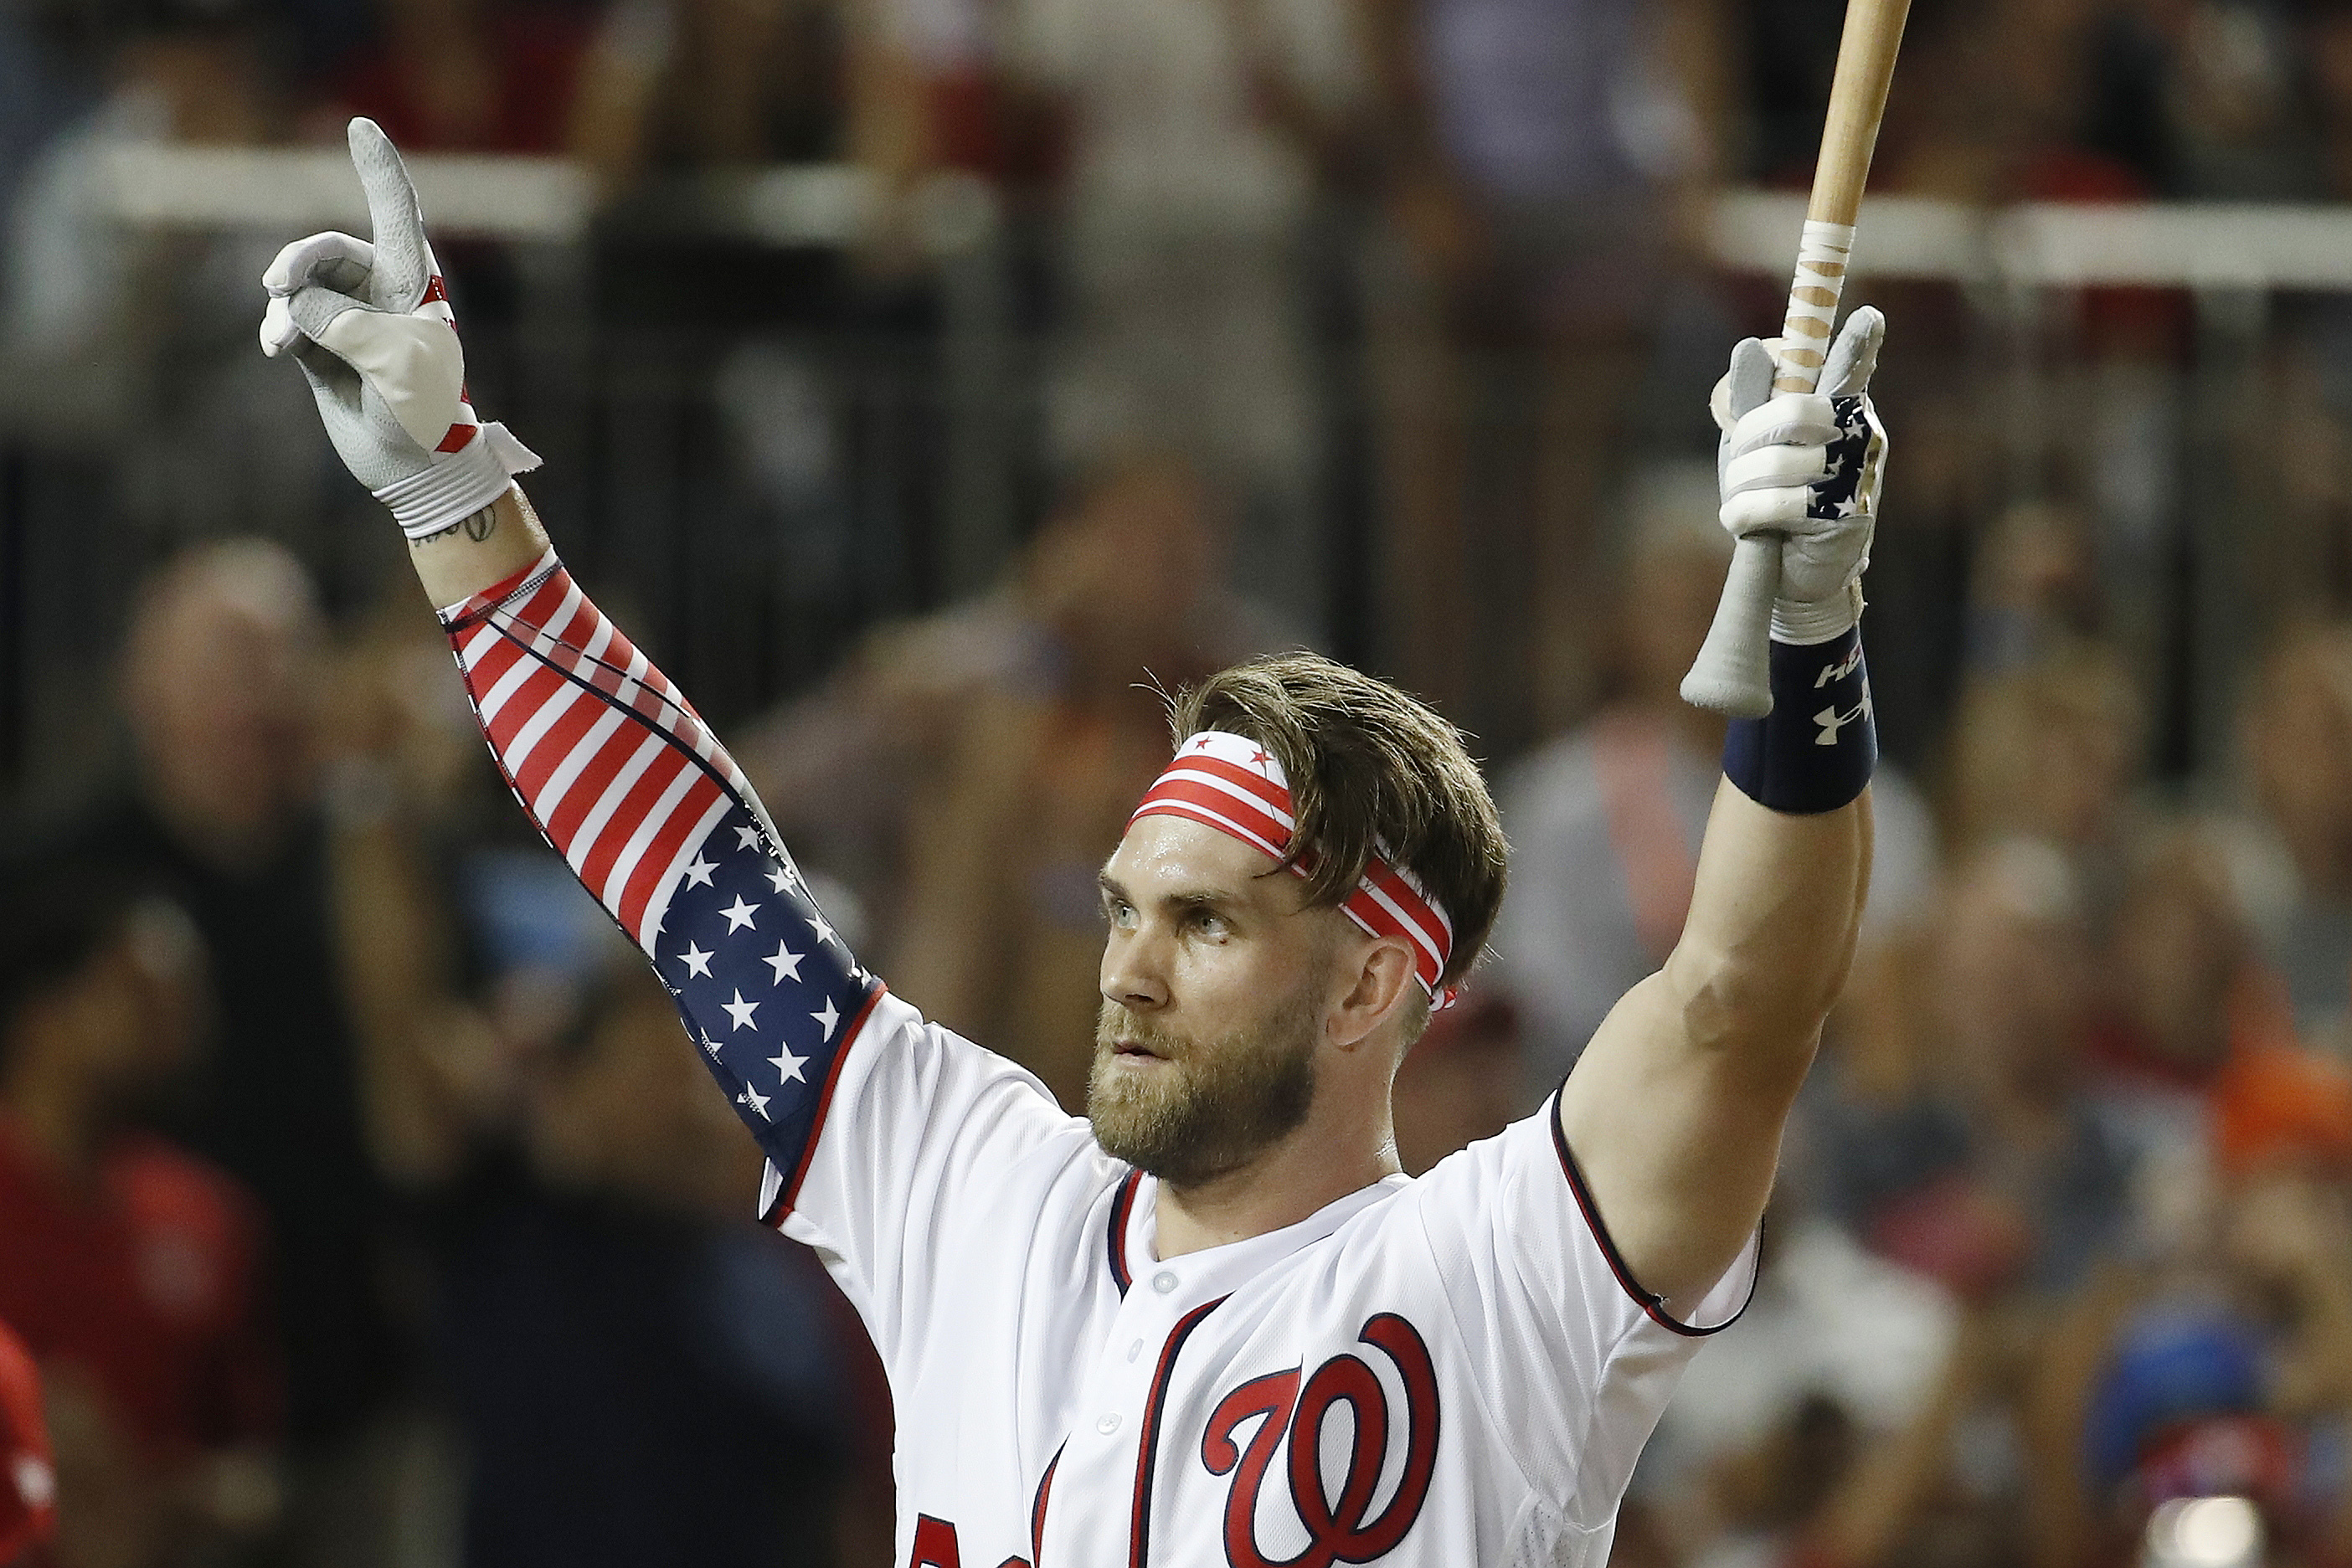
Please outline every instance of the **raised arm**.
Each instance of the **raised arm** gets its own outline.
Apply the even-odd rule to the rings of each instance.
[[[499,426],[482,424],[467,401],[454,324],[409,180],[396,152],[372,121],[352,125],[352,153],[369,199],[374,242],[321,235],[287,247],[264,278],[272,298],[262,332],[265,350],[293,356],[310,381],[330,435],[347,465],[392,510],[449,638],[480,727],[516,798],[552,847],[655,966],[708,1067],[773,1164],[770,1208],[793,1204],[838,1061],[878,990],[823,920],[742,774],[675,686],[599,611],[570,577],[511,477],[537,461]]]
[[[1770,397],[1771,360],[1752,340],[1741,346],[1716,399],[1724,432],[1725,524],[1735,532],[1783,531],[1783,598],[1774,611],[1771,716],[1733,725],[1685,931],[1663,969],[1631,990],[1606,1019],[1563,1088],[1559,1107],[1561,1134],[1631,1281],[1680,1318],[1725,1274],[1756,1229],[1771,1186],[1783,1125],[1851,961],[1868,875],[1871,836],[1867,784],[1876,748],[1859,633],[1860,591],[1883,468],[1884,438],[1864,393],[1884,324],[1866,308],[1849,320],[1822,380],[1829,393]]]

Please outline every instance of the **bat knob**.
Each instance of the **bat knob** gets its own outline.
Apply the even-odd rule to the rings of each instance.
[[[1769,637],[1771,607],[1780,587],[1780,538],[1776,536],[1753,536],[1739,540],[1708,635],[1679,690],[1684,700],[1697,707],[1733,718],[1753,719],[1767,716],[1773,707],[1769,681]]]

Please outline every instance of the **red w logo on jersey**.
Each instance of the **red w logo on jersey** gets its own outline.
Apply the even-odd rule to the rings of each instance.
[[[1205,1431],[1201,1457],[1212,1474],[1235,1473],[1224,1514],[1223,1544],[1232,1568],[1320,1568],[1374,1561],[1397,1547],[1420,1514],[1433,1471],[1442,1416],[1432,1357],[1417,1330],[1403,1317],[1384,1312],[1365,1322],[1358,1339],[1384,1352],[1401,1373],[1405,1392],[1406,1450],[1403,1472],[1390,1503],[1374,1518],[1366,1520],[1387,1457],[1391,1422],[1388,1396],[1370,1364],[1352,1353],[1327,1359],[1302,1385],[1300,1367],[1262,1376],[1239,1385],[1218,1403]],[[1305,1552],[1277,1562],[1259,1551],[1254,1524],[1261,1490],[1285,1434],[1289,1437],[1287,1475],[1294,1507],[1310,1542]],[[1324,1429],[1334,1406],[1343,1402],[1351,1407],[1353,1439],[1337,1500],[1329,1494],[1320,1459]],[[1255,1418],[1260,1423],[1244,1449],[1234,1439],[1236,1429]]]

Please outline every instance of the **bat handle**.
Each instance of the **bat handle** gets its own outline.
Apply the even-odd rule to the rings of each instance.
[[[1710,631],[1679,690],[1686,703],[1733,718],[1760,718],[1769,714],[1773,706],[1769,683],[1769,613],[1780,589],[1781,534],[1770,533],[1739,539]],[[1852,224],[1810,220],[1805,225],[1778,355],[1780,370],[1772,386],[1775,393],[1814,392],[1824,366],[1854,233]]]
[[[1679,688],[1685,702],[1734,718],[1762,718],[1773,707],[1769,680],[1769,620],[1780,577],[1780,535],[1744,538],[1738,542],[1716,613],[1700,652]]]

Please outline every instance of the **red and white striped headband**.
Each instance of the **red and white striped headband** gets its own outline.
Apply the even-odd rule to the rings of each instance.
[[[1234,734],[1212,730],[1189,737],[1131,815],[1129,825],[1150,815],[1171,815],[1195,821],[1230,835],[1278,861],[1284,857],[1295,830],[1291,795],[1282,766],[1259,744]],[[1443,1009],[1456,999],[1454,988],[1439,988],[1453,946],[1453,926],[1444,908],[1422,890],[1408,873],[1376,855],[1367,865],[1358,887],[1339,907],[1368,936],[1404,938],[1415,953],[1416,976],[1434,1008]],[[1307,868],[1295,862],[1290,870],[1304,877]]]

